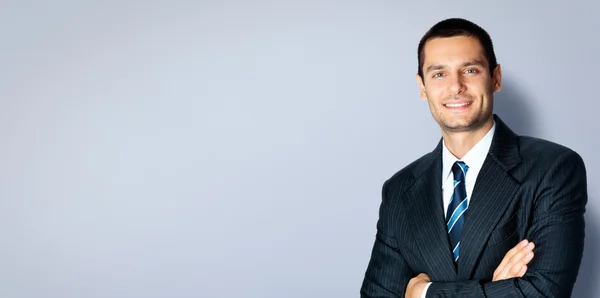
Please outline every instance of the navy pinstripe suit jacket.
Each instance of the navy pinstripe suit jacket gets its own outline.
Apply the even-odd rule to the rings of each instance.
[[[563,146],[544,140],[516,135],[495,115],[496,129],[490,150],[476,181],[465,218],[461,240],[461,257],[454,263],[444,220],[441,184],[442,145],[441,141],[435,149],[398,172],[384,183],[374,246],[360,291],[361,297],[403,297],[409,280],[420,273],[428,274],[432,282],[426,297],[570,297],[577,276],[583,252],[585,232],[584,214],[587,202],[586,170],[582,158],[575,152]],[[524,238],[536,243],[535,254],[524,277],[492,282],[493,273],[507,252]]]

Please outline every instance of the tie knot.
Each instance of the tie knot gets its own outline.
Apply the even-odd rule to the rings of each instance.
[[[462,177],[463,180],[465,176],[466,178],[466,173],[469,167],[462,161],[457,161],[453,164],[452,169],[452,171],[456,180],[458,180],[458,177]]]

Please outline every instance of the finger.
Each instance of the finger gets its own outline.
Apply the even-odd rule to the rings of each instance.
[[[506,265],[503,270],[504,278],[511,278],[517,275],[520,270],[521,270],[521,266],[526,264],[531,260],[527,260],[526,257],[534,257],[529,255],[530,253],[533,254],[532,250],[536,246],[531,242],[509,259],[508,263]]]
[[[515,278],[515,277],[518,278],[523,277],[527,270],[528,270],[528,266],[526,265],[522,265],[518,273],[513,276],[508,276],[504,279]]]
[[[523,264],[525,265],[529,264],[529,263],[533,258],[535,255],[536,254],[532,251],[530,252],[524,257]]]
[[[506,278],[519,277],[520,273],[522,270],[523,266],[526,266],[533,259],[534,253],[532,252],[528,252],[530,253],[525,254],[522,259],[521,259],[516,263],[515,263],[509,271],[509,276]]]
[[[529,244],[528,244],[514,255],[510,258],[503,271],[509,274],[513,273],[517,274],[520,269],[520,266],[525,264],[527,264],[523,262],[523,260],[530,252],[531,254],[534,247],[534,244],[530,242]],[[518,266],[518,269],[513,271],[514,266]]]
[[[496,273],[501,274],[512,256],[513,256],[520,250],[526,247],[529,242],[525,239],[526,240],[523,240],[515,246],[515,247],[508,251],[495,271],[495,275],[496,277]]]
[[[523,265],[522,268],[517,277],[522,277],[526,272],[528,268],[528,266],[527,265]]]
[[[514,269],[510,268],[515,265],[515,263],[520,257],[514,258],[520,253],[526,253],[532,250],[534,246],[528,246],[529,244],[528,240],[523,240],[512,249],[506,254],[498,268],[494,272],[493,277],[493,281],[509,278],[519,273],[514,271],[522,269],[518,267]],[[518,265],[526,264],[531,260],[527,260]],[[515,270],[511,273],[510,270]]]
[[[533,248],[533,243],[529,243],[524,247],[518,247],[521,249],[514,253],[513,251],[512,256],[509,257],[508,254],[505,258],[507,262],[505,264],[499,271],[497,275],[497,279],[505,279],[510,278],[518,273],[521,269],[522,265],[527,264],[522,262],[523,257],[527,255],[527,253],[531,252]]]
[[[519,251],[523,248],[529,243],[527,239],[523,240],[510,250],[508,251],[502,261],[498,267],[505,267],[511,257],[513,256]]]

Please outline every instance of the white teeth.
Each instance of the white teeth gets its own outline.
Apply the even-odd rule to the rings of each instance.
[[[463,103],[459,104],[446,104],[447,107],[449,107],[453,108],[465,106],[469,104],[470,103]]]

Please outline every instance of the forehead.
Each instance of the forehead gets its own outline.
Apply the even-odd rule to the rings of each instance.
[[[429,66],[437,64],[450,65],[457,64],[461,64],[467,61],[477,60],[484,62],[487,66],[487,60],[485,56],[483,48],[477,38],[469,36],[456,36],[454,37],[435,38],[426,42],[424,49],[424,58],[423,65],[425,69]]]

